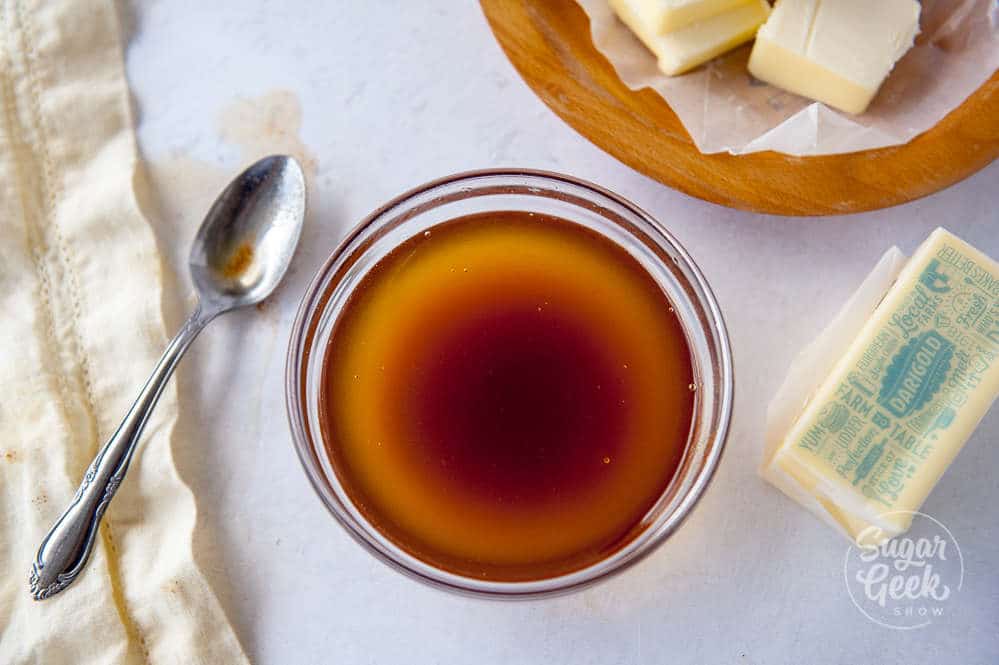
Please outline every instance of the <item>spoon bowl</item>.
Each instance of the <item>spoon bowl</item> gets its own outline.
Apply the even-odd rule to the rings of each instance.
[[[305,209],[305,177],[295,158],[276,154],[256,162],[234,179],[219,196],[207,214],[193,242],[189,263],[192,279],[199,293],[203,307],[219,313],[260,302],[270,294],[284,276],[298,242],[303,224]]]

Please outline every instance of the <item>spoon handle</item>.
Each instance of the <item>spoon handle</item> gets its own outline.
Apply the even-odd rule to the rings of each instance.
[[[84,568],[92,551],[102,517],[125,475],[143,429],[177,363],[204,326],[214,318],[214,314],[204,312],[200,304],[168,346],[136,400],[119,426],[91,463],[71,503],[43,540],[33,563],[29,579],[31,595],[36,600],[43,600],[62,591],[74,581]]]

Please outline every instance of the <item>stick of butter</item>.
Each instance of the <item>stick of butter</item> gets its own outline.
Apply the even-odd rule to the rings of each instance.
[[[665,34],[709,18],[731,9],[737,5],[744,4],[747,0],[634,0],[634,13],[651,34]]]
[[[849,113],[858,114],[865,110],[896,63],[912,46],[918,30],[920,4],[913,0],[779,0],[775,9],[758,33],[749,62],[749,70],[756,78],[789,91],[824,103]]]
[[[665,74],[671,76],[681,74],[752,39],[758,28],[766,19],[770,12],[770,7],[766,0],[744,0],[728,10],[664,35],[658,34],[654,28],[641,19],[637,0],[610,0],[610,4],[619,17],[643,42],[658,57],[658,67]]]
[[[767,446],[761,471],[764,478],[857,542],[876,543],[904,532],[929,493],[999,394],[999,264],[942,228],[935,230],[905,265],[889,253],[830,328],[851,329],[850,317],[874,309],[783,436]],[[879,279],[891,283],[881,299],[870,283]]]

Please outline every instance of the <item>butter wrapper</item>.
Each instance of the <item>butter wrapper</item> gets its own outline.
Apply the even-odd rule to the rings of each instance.
[[[822,335],[800,355],[768,410],[767,439],[760,475],[855,542],[879,542],[904,532],[918,509],[999,394],[999,264],[944,229],[936,229],[907,262],[897,249],[890,250]]]

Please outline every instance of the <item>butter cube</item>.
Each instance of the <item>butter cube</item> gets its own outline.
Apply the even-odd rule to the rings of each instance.
[[[920,4],[913,0],[779,0],[773,12],[758,33],[749,63],[749,71],[758,79],[849,113],[858,114],[865,110],[896,63],[912,46],[918,31]]]
[[[669,76],[681,74],[753,38],[758,28],[766,19],[770,11],[770,7],[766,0],[750,0],[741,2],[728,10],[665,35],[656,34],[655,29],[641,19],[638,9],[638,0],[610,0],[611,6],[624,23],[634,32],[657,57],[659,69]]]
[[[726,11],[746,2],[746,0],[635,0],[634,4],[635,14],[651,34],[665,34],[709,18]]]
[[[999,264],[943,229],[938,229],[916,250],[842,356],[821,383],[763,467],[763,476],[784,492],[859,543],[877,543],[906,531],[917,511],[999,394]]]

